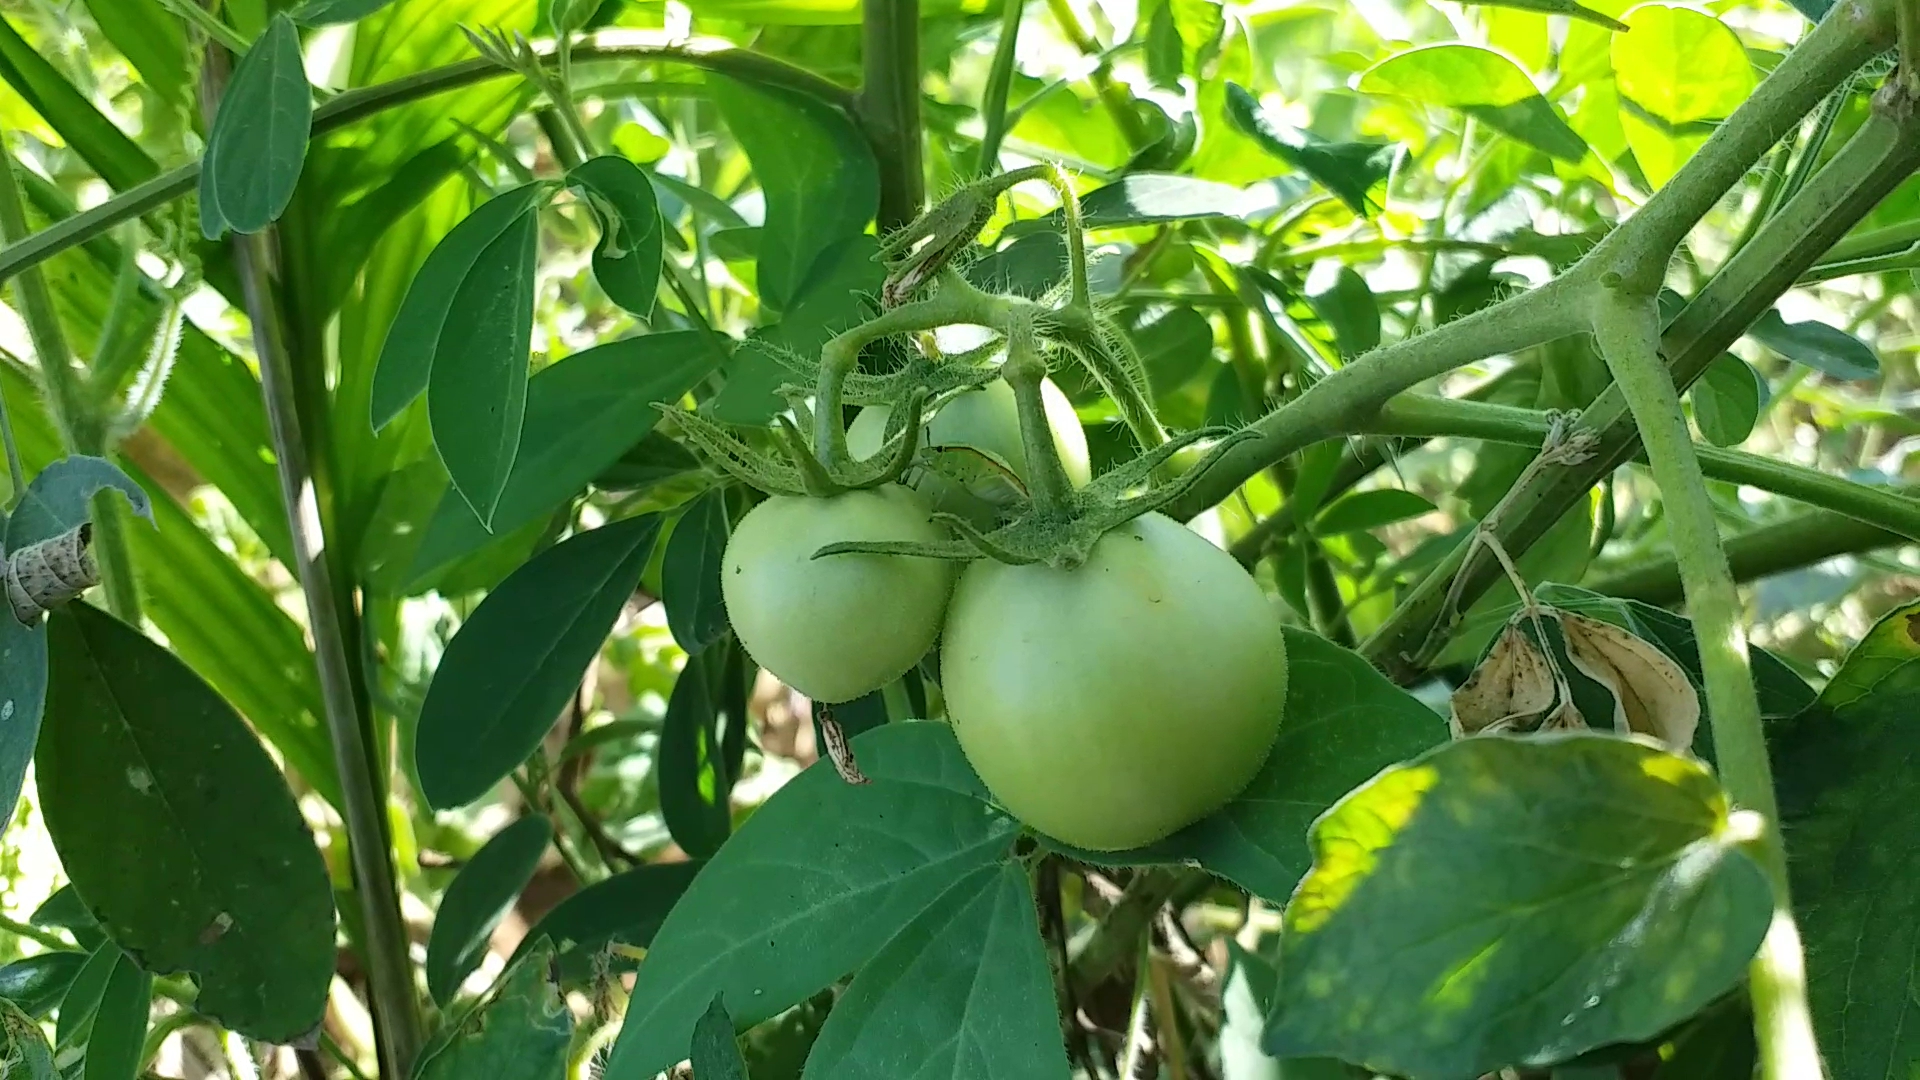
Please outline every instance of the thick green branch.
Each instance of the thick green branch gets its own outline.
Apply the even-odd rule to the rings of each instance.
[[[1724,545],[1731,572],[1737,582],[1748,582],[1812,566],[1840,556],[1860,553],[1898,545],[1910,538],[1842,513],[1821,509],[1798,514],[1784,520],[1729,537]],[[1639,564],[1627,566],[1585,584],[1595,591],[1661,605],[1676,603],[1684,597],[1678,562],[1669,552]]]
[[[881,183],[878,225],[883,233],[907,225],[919,215],[925,200],[925,188],[920,111],[922,93],[919,39],[919,0],[863,0],[863,84],[857,100],[856,114],[876,155]]]

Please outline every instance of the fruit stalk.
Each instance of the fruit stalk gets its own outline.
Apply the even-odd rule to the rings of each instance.
[[[1030,327],[1016,327],[1009,335],[1009,355],[1002,368],[1002,376],[1012,389],[1015,399],[1032,501],[1037,511],[1045,518],[1062,519],[1072,514],[1072,485],[1059,456],[1045,410],[1042,387],[1048,369]]]

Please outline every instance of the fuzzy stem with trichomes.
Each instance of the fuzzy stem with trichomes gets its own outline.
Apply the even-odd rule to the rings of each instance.
[[[1036,512],[1048,519],[1063,519],[1072,513],[1072,485],[1059,458],[1046,413],[1042,388],[1047,372],[1047,366],[1031,326],[1015,326],[1008,335],[1008,357],[1002,366],[1001,375],[1012,390],[1016,403],[1031,499]]]
[[[1631,411],[1661,493],[1669,533],[1678,562],[1698,650],[1719,776],[1733,802],[1762,818],[1755,847],[1773,885],[1776,915],[1766,941],[1749,969],[1762,1076],[1768,1080],[1794,1080],[1821,1076],[1821,1065],[1806,1003],[1802,963],[1792,920],[1785,853],[1779,832],[1777,802],[1743,623],[1744,610],[1721,541],[1713,507],[1675,385],[1660,355],[1660,321],[1653,292],[1636,293],[1624,285],[1597,291],[1589,301],[1595,341]]]
[[[1024,0],[1004,0],[999,35],[981,107],[984,128],[975,169],[976,177],[990,176],[999,168],[999,151],[1007,130],[1008,102],[1017,54],[1018,33],[1025,7]]]

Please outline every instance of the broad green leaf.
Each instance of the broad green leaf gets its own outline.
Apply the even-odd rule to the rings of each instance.
[[[142,1064],[142,1052],[152,1000],[152,978],[124,953],[115,949],[117,960],[108,979],[90,1028],[81,1078],[85,1080],[134,1080]]]
[[[55,1065],[52,1051],[39,1024],[11,1001],[0,997],[0,1060],[12,1065],[7,1080],[60,1080],[60,1074]]]
[[[694,1080],[748,1080],[747,1064],[741,1052],[732,1020],[725,1007],[722,995],[717,995],[694,1027],[690,1055]]]
[[[452,296],[444,325],[436,341],[428,380],[427,401],[434,444],[457,492],[489,531],[513,467],[522,437],[534,303],[538,229],[537,214],[528,213],[516,218],[481,252]]]
[[[1756,83],[1752,63],[1737,35],[1712,15],[1698,8],[1647,2],[1625,13],[1628,32],[1611,37],[1611,58],[1621,105],[1621,119],[1630,148],[1648,182],[1658,189],[1703,145],[1716,122],[1727,117],[1750,96]]]
[[[1081,208],[1085,225],[1090,228],[1123,227],[1207,218],[1243,218],[1258,201],[1250,193],[1234,186],[1190,177],[1156,173],[1134,173],[1083,195]],[[1058,212],[1045,219],[1058,225]]]
[[[229,229],[242,233],[256,233],[280,218],[288,206],[304,166],[312,124],[312,92],[305,73],[297,26],[283,14],[275,16],[235,67],[214,118],[201,171],[199,193],[202,206],[202,231],[208,239],[219,239]]]
[[[1290,900],[1283,921],[1281,970],[1264,1046],[1279,1057],[1326,1055],[1415,1076],[1475,1076],[1507,1067],[1551,1065],[1604,1045],[1651,1039],[1736,986],[1773,917],[1766,873],[1739,848],[1726,797],[1704,765],[1635,740],[1582,733],[1522,738],[1484,735],[1458,741],[1386,771],[1342,800],[1312,827],[1313,869]]]
[[[731,775],[721,750],[721,716],[712,692],[718,653],[691,655],[675,683],[667,707],[656,755],[661,814],[675,842],[691,856],[705,859],[721,848],[731,829]]]
[[[720,564],[728,539],[728,520],[725,488],[715,488],[688,504],[668,539],[662,564],[661,597],[675,641],[689,654],[700,653],[725,633],[729,626],[721,591]]]
[[[775,311],[785,311],[817,271],[822,255],[836,245],[864,232],[878,205],[878,174],[870,146],[843,114],[814,100],[787,91],[709,75],[708,90],[735,139],[751,163],[765,200],[765,219],[759,253],[757,280],[762,304]]]
[[[443,1044],[430,1050],[415,1069],[415,1080],[472,1080],[478,1076],[493,1080],[553,1080],[564,1075],[574,1026],[573,1016],[559,987],[548,979],[552,951],[537,947],[506,974],[489,999],[465,1015]]]
[[[1176,307],[1161,315],[1152,322],[1133,330],[1134,342],[1145,363],[1150,384],[1156,398],[1163,398],[1184,386],[1203,370],[1211,356],[1214,339],[1213,330],[1206,317],[1191,307]]]
[[[1562,160],[1578,163],[1587,153],[1587,146],[1551,103],[1541,96],[1528,74],[1509,58],[1488,48],[1460,43],[1448,43],[1412,48],[1383,60],[1360,75],[1355,87],[1363,93],[1399,96],[1460,111],[1509,136]]]
[[[548,818],[535,814],[520,818],[492,837],[462,868],[441,899],[428,942],[425,969],[428,988],[435,1001],[443,1007],[453,1000],[463,980],[477,968],[487,953],[493,933],[531,879],[554,834]]]
[[[1330,281],[1323,284],[1310,278],[1309,287],[1320,286],[1306,295],[1317,316],[1333,331],[1341,356],[1350,360],[1373,349],[1380,344],[1380,315],[1377,301],[1363,277],[1349,267],[1339,266]]]
[[[153,510],[146,492],[119,468],[104,459],[83,456],[71,456],[52,462],[34,476],[7,524],[5,548],[15,552],[35,543],[55,537],[91,520],[91,500],[96,492],[111,489],[123,493],[134,513],[153,524]]]
[[[1920,745],[1920,604],[1910,603],[1885,615],[1855,648],[1812,708],[1769,729],[1769,750],[1776,767],[1783,829],[1789,837],[1790,872],[1807,960],[1808,992],[1822,1048],[1835,1080],[1907,1080],[1920,1066],[1920,1031],[1907,1021],[1920,965],[1920,897],[1912,886],[1920,877],[1920,851],[1910,841],[1920,828],[1920,797],[1912,764]]]
[[[66,873],[110,937],[155,974],[192,972],[201,987],[194,1009],[230,1029],[267,1042],[295,1042],[318,1023],[334,965],[334,913],[326,869],[281,774],[233,709],[167,651],[105,613],[77,603],[53,613],[49,626],[53,676],[36,770],[43,811]]]
[[[1051,970],[1044,950],[1027,873],[1017,864],[1003,864],[976,871],[956,883],[874,955],[837,1002],[807,1060],[806,1080],[881,1080],[920,1075],[993,1077],[997,1080],[1064,1080],[1071,1075],[1062,1044]]]
[[[1103,866],[1191,861],[1253,893],[1278,903],[1286,900],[1310,866],[1308,826],[1350,790],[1388,766],[1431,749],[1447,738],[1446,724],[1436,712],[1389,681],[1361,657],[1318,636],[1288,630],[1288,703],[1264,768],[1244,790],[1222,810],[1151,846],[1122,853],[1085,853],[1086,858]]]
[[[984,805],[985,795],[946,724],[927,723],[888,724],[851,742],[869,785],[847,785],[825,761],[817,762],[771,797],[707,863],[660,930],[637,976],[626,1020],[609,1062],[609,1077],[649,1077],[685,1056],[691,1027],[717,992],[726,995],[736,1023],[748,1027],[788,1009],[866,961],[955,883],[1007,857],[1019,829]]]
[[[1816,321],[1787,323],[1775,309],[1769,309],[1747,332],[1747,336],[1782,356],[1840,380],[1855,381],[1877,378],[1880,373],[1879,359],[1874,349],[1858,338],[1838,328]]]
[[[576,166],[567,175],[568,183],[586,194],[600,224],[601,235],[593,256],[594,276],[602,289],[618,306],[643,319],[651,317],[661,269],[664,233],[654,190],[644,170],[622,157],[600,156]]]
[[[582,533],[538,555],[488,595],[447,646],[420,710],[415,758],[425,801],[435,809],[450,809],[477,800],[527,758],[573,696],[583,673],[598,651],[645,569],[659,528],[658,517],[646,514]]]
[[[446,234],[418,270],[386,334],[372,382],[372,421],[375,431],[385,427],[428,387],[434,357],[456,294],[493,243],[518,222],[532,214],[539,201],[551,191],[551,186],[535,183],[508,190],[481,205]]]
[[[51,951],[14,961],[0,968],[0,998],[10,1002],[31,1017],[43,1017],[59,1002],[88,958],[88,954],[76,951]]]
[[[0,612],[0,815],[0,821],[11,822],[19,802],[27,768],[34,755],[44,709],[48,678],[48,655],[44,623],[27,626],[7,612]],[[7,529],[4,512],[0,512],[0,535]]]
[[[291,18],[302,25],[317,26],[350,23],[367,17],[390,5],[395,0],[306,0],[291,11]]]
[[[159,170],[153,159],[90,102],[44,56],[20,36],[9,19],[0,19],[0,77],[32,107],[109,186],[119,192],[154,176]]]
[[[1225,109],[1231,123],[1268,153],[1302,171],[1341,200],[1357,215],[1369,216],[1380,207],[1371,197],[1372,190],[1386,181],[1400,152],[1395,144],[1327,142],[1312,133],[1290,127],[1266,115],[1255,97],[1236,83],[1226,87]]]
[[[714,418],[732,424],[763,425],[786,406],[776,392],[782,384],[795,382],[797,376],[768,355],[768,349],[781,348],[812,356],[832,336],[871,317],[878,309],[871,299],[881,287],[885,271],[876,259],[878,241],[870,235],[860,235],[836,244],[822,253],[811,276],[799,285],[787,312],[777,324],[759,329],[735,351],[725,367],[726,385],[713,403]]]
[[[1432,512],[1435,508],[1433,503],[1416,493],[1402,489],[1383,488],[1349,494],[1322,510],[1313,522],[1312,531],[1320,535],[1334,535],[1340,533],[1372,529]]]
[[[104,995],[106,987],[124,954],[119,947],[110,942],[103,942],[88,957],[61,998],[55,1028],[55,1047],[63,1049],[81,1044]]]
[[[1550,15],[1565,15],[1575,19],[1580,19],[1614,32],[1628,30],[1627,25],[1604,13],[1582,5],[1572,0],[1471,0],[1476,3]]]
[[[544,519],[615,463],[651,431],[661,416],[655,404],[676,402],[716,368],[719,360],[697,332],[687,331],[641,336],[598,345],[546,367],[529,380],[520,450],[494,515],[493,534],[504,534]],[[414,578],[485,546],[493,538],[458,494],[447,492],[429,524],[413,562]]]
[[[1751,433],[1767,396],[1767,388],[1763,379],[1747,362],[1729,353],[1724,353],[1709,365],[1699,380],[1689,390],[1695,420],[1703,437],[1715,446],[1732,447],[1743,443]]]
[[[529,932],[519,952],[524,953],[535,941],[550,940],[563,962],[594,954],[610,943],[647,948],[681,896],[685,893],[703,864],[698,861],[646,864],[594,883],[567,897],[541,918]]]
[[[1066,279],[1068,266],[1066,245],[1061,235],[1054,231],[1045,231],[1021,237],[964,267],[964,274],[970,282],[988,291],[1014,294],[1033,299],[1042,297]]]

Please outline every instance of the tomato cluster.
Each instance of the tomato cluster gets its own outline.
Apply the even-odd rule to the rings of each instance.
[[[822,498],[776,495],[740,520],[724,557],[724,597],[739,641],[762,667],[815,700],[841,703],[898,679],[939,643],[939,671],[949,719],[968,758],[995,799],[1022,822],[1061,842],[1090,850],[1120,850],[1156,841],[1218,809],[1245,787],[1264,762],[1278,730],[1287,692],[1286,647],[1277,611],[1238,563],[1205,539],[1161,514],[1149,513],[1100,536],[1086,561],[1071,569],[974,559],[955,575],[956,563],[918,556],[860,553],[814,556],[826,544],[848,541],[938,541],[944,534],[932,508],[971,518],[997,510],[989,494],[930,471],[898,484]],[[982,450],[1025,478],[1013,394],[995,382],[945,404],[923,428],[928,444]],[[1088,475],[1085,438],[1063,395],[1048,382],[1048,418],[1070,480],[1084,485]],[[848,433],[855,455],[879,447],[886,415],[869,410]]]

